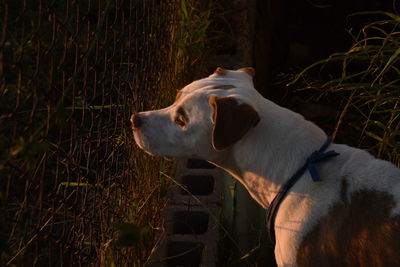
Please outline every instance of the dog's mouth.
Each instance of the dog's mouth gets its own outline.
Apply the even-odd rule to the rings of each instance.
[[[173,157],[172,157],[169,155],[163,155],[159,153],[155,152],[158,150],[151,146],[150,146],[143,140],[142,136],[138,130],[136,129],[137,130],[133,130],[134,140],[138,147],[148,154],[152,156],[156,156],[158,157],[160,156],[164,158],[169,161],[173,161]]]
[[[145,150],[143,141],[139,132],[137,129],[135,129],[132,127],[133,136],[136,143],[141,149]]]

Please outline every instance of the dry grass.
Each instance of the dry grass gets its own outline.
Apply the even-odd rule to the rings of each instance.
[[[212,4],[202,6],[196,1],[76,1],[38,2],[21,0],[8,2],[0,9],[0,101],[0,265],[35,266],[87,265],[118,266],[141,266],[147,262],[152,252],[160,222],[160,212],[165,204],[165,194],[171,182],[161,173],[173,173],[173,165],[161,159],[147,156],[134,145],[128,119],[132,112],[163,107],[173,102],[175,93],[202,64],[209,48],[205,34],[210,24]]]

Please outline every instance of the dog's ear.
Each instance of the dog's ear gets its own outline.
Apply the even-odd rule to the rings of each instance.
[[[221,67],[218,67],[214,72],[214,74],[224,76],[222,75],[226,75],[228,72],[227,70]]]
[[[255,77],[255,69],[252,67],[246,67],[238,69],[235,71],[239,71],[247,73],[247,74],[253,78]]]
[[[213,109],[213,116],[212,118],[213,122],[212,145],[217,150],[224,150],[242,138],[252,127],[256,126],[260,119],[259,114],[255,111],[253,107],[244,103],[240,105],[234,97],[213,97],[210,98],[209,102]]]

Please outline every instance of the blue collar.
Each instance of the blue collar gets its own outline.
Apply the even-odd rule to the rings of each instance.
[[[280,205],[283,200],[289,191],[296,182],[301,178],[304,173],[308,170],[314,182],[321,181],[315,165],[316,163],[324,161],[332,157],[338,156],[340,154],[332,150],[327,152],[323,152],[328,148],[332,141],[329,136],[326,141],[323,145],[318,151],[314,151],[307,160],[305,164],[285,183],[273,200],[268,207],[267,212],[267,224],[270,237],[273,244],[275,244],[275,238],[274,223],[277,212]]]

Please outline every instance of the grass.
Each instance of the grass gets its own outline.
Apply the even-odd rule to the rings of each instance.
[[[212,31],[211,24],[214,18],[211,14],[217,13],[217,5],[215,1],[180,0],[179,5],[179,13],[177,25],[172,34],[172,42],[168,56],[173,58],[173,68],[164,69],[165,74],[159,82],[162,90],[153,95],[142,95],[141,99],[147,102],[138,106],[145,106],[149,109],[157,109],[170,105],[173,101],[177,91],[193,79],[195,75],[205,67],[208,56],[214,51],[214,46],[208,36]],[[119,228],[121,234],[117,242],[124,247],[134,250],[135,260],[131,263],[135,266],[141,266],[149,263],[152,255],[156,250],[162,238],[160,226],[162,222],[160,215],[166,204],[166,192],[173,183],[171,176],[173,172],[173,167],[171,163],[159,158],[148,156],[134,145],[129,134],[126,145],[132,144],[130,151],[131,155],[130,159],[134,172],[132,176],[139,181],[134,191],[137,195],[142,193],[144,197],[138,197],[138,201],[130,211],[130,215],[127,221],[131,223],[128,231],[124,231]],[[114,265],[113,261],[109,260],[106,265]],[[112,254],[114,247],[107,250]]]
[[[226,19],[228,12],[215,0],[198,1],[190,0],[180,0],[180,17],[178,27],[176,33],[176,46],[172,47],[175,51],[176,55],[175,74],[182,81],[188,83],[194,80],[196,75],[204,72],[207,68],[206,63],[210,56],[223,46],[233,42],[232,35],[229,23]]]
[[[364,12],[356,13],[350,16],[372,16],[378,19],[363,26],[360,31],[355,35],[351,29],[349,32],[353,38],[354,42],[352,46],[347,52],[336,53],[325,59],[312,64],[294,77],[288,85],[303,88],[299,90],[312,90],[315,98],[328,97],[339,99],[341,106],[333,135],[337,140],[366,149],[380,158],[388,160],[400,167],[400,76],[400,17],[393,13],[377,11],[375,12]]]
[[[0,43],[0,255],[0,265],[34,266],[61,265],[141,266],[147,262],[154,251],[161,220],[160,213],[166,202],[165,195],[171,183],[163,173],[173,173],[172,163],[149,156],[135,146],[128,122],[132,112],[164,107],[172,103],[177,90],[190,81],[198,70],[203,68],[208,54],[214,48],[209,39],[211,22],[217,12],[215,1],[180,0],[161,3],[157,15],[149,16],[145,11],[152,5],[147,1],[109,1],[90,3],[65,0],[50,5],[46,2],[34,3],[15,1],[7,3],[0,11],[0,27],[6,34]],[[173,16],[172,24],[162,24],[164,18]],[[154,27],[161,27],[155,34],[144,30]],[[147,53],[145,59],[134,53]],[[136,47],[137,43],[143,43],[143,47]]]

